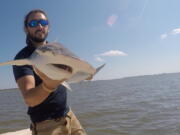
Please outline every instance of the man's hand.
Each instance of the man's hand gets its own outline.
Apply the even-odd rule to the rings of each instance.
[[[93,75],[92,75],[87,78],[85,79],[88,80],[92,80],[93,79]]]
[[[33,66],[34,70],[38,76],[42,79],[44,86],[50,90],[52,90],[52,91],[57,88],[59,84],[60,84],[66,80],[65,78],[61,80],[53,80],[37,69],[37,68],[34,67]]]

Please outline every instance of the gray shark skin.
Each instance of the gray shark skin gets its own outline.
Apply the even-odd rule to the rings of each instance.
[[[66,82],[79,82],[85,80],[90,77],[93,77],[100,70],[106,65],[104,64],[102,65],[96,69],[87,62],[81,59],[66,48],[61,44],[59,43],[48,43],[48,44],[38,47],[32,54],[29,58],[16,60],[0,63],[0,66],[7,65],[31,65],[36,68],[50,78],[54,80],[61,80],[65,78],[67,79]]]

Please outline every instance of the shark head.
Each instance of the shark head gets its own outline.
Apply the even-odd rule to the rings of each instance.
[[[47,75],[51,78],[57,80],[58,80],[62,77],[64,78],[68,78],[73,74],[74,70],[73,65],[72,67],[70,63],[72,63],[73,59],[77,59],[77,56],[76,56],[61,45],[57,43],[51,43],[43,46],[38,47],[35,51],[31,56],[30,59],[34,66]],[[70,60],[66,61],[67,57]]]
[[[48,43],[48,44],[38,47],[31,55],[29,58],[24,59],[20,59],[6,62],[0,63],[0,66],[7,65],[32,65],[38,69],[40,71],[46,75],[50,78],[54,80],[58,80],[67,79],[67,81],[72,82],[77,82],[82,81],[86,79],[91,76],[95,75],[104,65],[103,65],[96,69],[92,67],[89,63],[79,58],[74,54],[62,45],[58,43]]]
[[[34,51],[36,52],[40,55],[46,55],[50,57],[54,57],[60,55],[62,55],[75,58],[79,59],[76,55],[71,52],[66,48],[62,45],[58,43],[49,43],[47,44],[39,47]]]

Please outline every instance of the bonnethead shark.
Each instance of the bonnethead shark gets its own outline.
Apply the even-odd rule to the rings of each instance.
[[[36,68],[50,78],[54,80],[59,80],[66,79],[66,82],[70,83],[75,82],[80,82],[92,77],[106,65],[104,64],[102,65],[97,68],[95,68],[90,64],[86,61],[81,59],[73,53],[68,49],[63,46],[62,44],[58,43],[48,43],[48,44],[38,47],[31,55],[31,56],[25,59],[21,59],[0,63],[0,66],[7,65],[15,65],[19,66],[26,65],[31,65]]]

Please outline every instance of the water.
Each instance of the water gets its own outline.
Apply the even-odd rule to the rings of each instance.
[[[73,88],[73,92],[68,93],[69,103],[77,116],[89,135],[180,135],[180,73],[174,73],[172,74],[167,74],[146,76],[132,77],[122,79],[101,81],[86,82],[72,85],[70,86]],[[25,112],[27,108],[24,103],[21,95],[19,90],[15,89],[13,90],[6,90],[0,91],[0,133],[18,130],[30,127],[29,126],[29,119]]]

